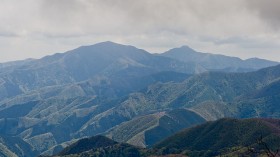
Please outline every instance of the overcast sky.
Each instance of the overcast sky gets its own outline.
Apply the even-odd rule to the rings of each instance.
[[[280,61],[280,0],[164,0],[0,0],[0,62],[29,58],[39,58],[46,55],[58,52],[63,52],[84,45],[90,45],[104,41],[111,41],[123,44],[132,45],[146,50],[153,53],[158,53],[163,52],[171,48],[187,45],[198,51],[223,54],[233,56],[237,56],[242,58],[257,57]]]

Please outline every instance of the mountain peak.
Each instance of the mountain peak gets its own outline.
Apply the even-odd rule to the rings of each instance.
[[[190,47],[186,45],[183,45],[183,46],[176,48],[171,49],[168,51],[164,53],[174,53],[174,52],[182,54],[197,53],[199,52],[197,52],[193,49]]]
[[[101,42],[94,45],[122,45],[111,41],[103,41],[105,42]]]
[[[98,43],[97,43],[93,45],[89,45],[92,46],[109,47],[107,48],[115,47],[132,47],[134,46],[125,45],[117,43],[110,41],[106,41]]]
[[[182,45],[184,46],[179,47],[179,49],[184,49],[185,50],[197,52],[195,50],[190,47],[186,45]]]
[[[126,47],[129,45],[124,45],[110,41],[105,41],[103,42],[96,43],[94,44],[81,46],[75,49],[74,50],[77,50],[87,48],[85,49],[92,48],[105,48],[110,49],[118,47]],[[69,50],[72,51],[73,51],[73,50]]]
[[[76,50],[81,50],[85,51],[85,49],[88,51],[92,51],[93,49],[95,50],[107,52],[106,51],[112,52],[115,51],[113,52],[124,51],[132,51],[139,50],[139,49],[133,46],[121,44],[110,41],[105,41],[103,42],[98,43],[91,45],[87,45],[79,47],[75,49],[74,48],[74,52]]]

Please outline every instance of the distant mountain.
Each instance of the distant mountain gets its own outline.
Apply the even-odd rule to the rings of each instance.
[[[83,46],[73,50],[63,53],[58,53],[54,55],[44,57],[40,59],[32,59],[21,61],[11,62],[0,64],[0,99],[10,98],[27,92],[49,86],[70,84],[101,77],[111,78],[113,80],[122,78],[130,79],[164,71],[171,71],[191,74],[204,72],[209,70],[230,72],[235,71],[251,71],[278,64],[279,63],[257,59],[252,59],[244,61],[238,58],[216,55],[199,53],[187,47],[176,48],[160,55],[151,54],[143,50],[130,46],[122,45],[111,42],[104,42],[89,46]]]
[[[156,113],[137,117],[127,122],[121,124],[114,128],[108,134],[109,137],[116,141],[121,142],[125,142],[131,144],[135,146],[144,147],[150,147],[154,144],[167,137],[184,128],[190,127],[205,122],[205,120],[194,112],[184,109],[176,109],[171,111],[165,112]]]
[[[162,154],[170,154],[174,153],[179,154],[183,153],[189,156],[215,156],[226,155],[230,156],[247,155],[251,156],[262,155],[260,154],[266,155],[266,149],[264,145],[258,141],[261,137],[261,142],[266,143],[271,151],[274,152],[280,147],[280,120],[272,119],[246,119],[242,120],[230,119],[222,119],[220,120],[206,123],[180,132],[170,137],[155,145],[154,147],[158,152],[162,152]]]
[[[234,72],[245,72],[252,71],[263,68],[276,65],[280,63],[267,60],[255,58],[253,58],[245,60],[241,60],[240,58],[221,55],[216,54],[204,53],[198,52],[194,50],[187,46],[183,46],[181,47],[172,49],[164,53],[160,54],[160,56],[164,56],[179,60],[185,62],[189,63],[193,63],[199,65],[208,71],[209,70],[215,71]]]
[[[12,61],[4,63],[0,63],[0,68],[1,72],[3,72],[2,70],[8,71],[6,70],[10,68],[11,69],[9,70],[14,69],[18,67],[22,66],[29,63],[30,62],[34,60],[35,59],[24,59],[26,60]]]
[[[122,45],[110,42],[105,42],[90,46],[84,46],[67,52],[45,57],[41,59],[15,62],[3,64],[0,73],[0,99],[12,97],[33,90],[37,90],[44,87],[58,85],[63,85],[85,81],[91,79],[103,77],[114,79],[122,78],[129,79],[144,76],[163,71],[171,71],[187,73],[194,73],[194,65],[178,61],[167,57],[157,56],[151,54],[143,50],[138,49],[134,47]]]

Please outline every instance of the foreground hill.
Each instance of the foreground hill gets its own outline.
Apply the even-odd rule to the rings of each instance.
[[[262,141],[266,143],[272,151],[276,151],[280,146],[280,120],[276,119],[245,119],[241,120],[231,119],[222,119],[220,120],[206,123],[180,132],[170,137],[154,146],[154,148],[158,149],[162,149],[161,151],[167,154],[172,153],[183,153],[187,154],[191,156],[217,156],[221,154],[227,154],[235,152],[245,153],[249,148],[253,148],[257,151],[263,149],[265,149],[262,144],[258,145],[258,140],[262,136]]]
[[[103,136],[96,136],[94,137],[82,139],[71,145],[67,147],[57,155],[59,156],[63,156],[74,157],[83,156],[102,157],[108,156],[121,157],[139,157],[141,156],[140,151],[141,150],[137,148],[128,144],[122,143],[118,143],[114,141]]]
[[[118,143],[102,136],[98,136],[87,139],[83,139],[69,146],[59,153],[59,156],[71,156],[75,157],[86,156],[134,156],[158,156],[172,154],[179,156],[198,156],[205,157],[225,155],[230,156],[259,156],[266,155],[266,153],[274,153],[280,146],[280,120],[276,119],[245,119],[241,120],[233,119],[221,119],[219,120],[205,123],[182,131],[171,136],[149,149],[142,149],[126,144]],[[267,145],[268,149],[264,146]]]

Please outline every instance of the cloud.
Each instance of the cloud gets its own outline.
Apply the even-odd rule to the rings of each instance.
[[[280,39],[279,31],[277,29],[279,25],[279,2],[275,0],[266,1],[262,0],[211,0],[211,2],[194,0],[143,0],[139,1],[123,0],[29,0],[22,1],[11,0],[1,0],[0,11],[0,20],[3,24],[0,27],[0,47],[1,61],[33,57],[39,57],[54,52],[62,52],[82,45],[86,45],[107,40],[133,45],[154,52],[162,52],[170,48],[184,45],[188,45],[201,51],[216,52],[234,56],[245,57],[263,56],[266,58],[277,58],[277,49]],[[261,55],[261,51],[265,51],[267,56]],[[9,55],[2,54],[9,51]],[[246,51],[246,55],[242,54]]]
[[[267,1],[263,0],[246,0],[248,8],[253,10],[257,16],[259,16],[262,20],[267,22],[267,24],[271,26],[273,28],[277,30],[279,30],[280,22],[280,1],[278,0],[271,0]]]

